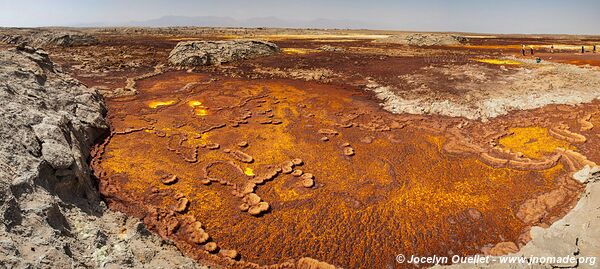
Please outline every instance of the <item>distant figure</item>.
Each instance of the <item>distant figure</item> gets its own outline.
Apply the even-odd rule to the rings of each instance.
[[[541,58],[537,57],[536,59],[536,63],[541,63],[542,59],[541,61]]]
[[[554,53],[554,47],[552,44],[550,48],[551,53]]]
[[[531,55],[534,55],[534,51],[533,46],[530,46],[530,51]]]
[[[522,44],[522,48],[521,51],[523,56],[525,56],[525,46],[526,45]]]
[[[581,49],[581,53],[585,53],[584,46],[582,46]]]
[[[596,53],[596,45],[593,45],[593,53]]]

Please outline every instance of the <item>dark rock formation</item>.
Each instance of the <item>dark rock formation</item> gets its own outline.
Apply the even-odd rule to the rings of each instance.
[[[279,52],[279,48],[274,43],[256,40],[235,40],[231,41],[194,41],[180,42],[171,52],[169,56],[169,61],[172,65],[181,66],[195,66],[218,65],[229,62],[266,56]]]

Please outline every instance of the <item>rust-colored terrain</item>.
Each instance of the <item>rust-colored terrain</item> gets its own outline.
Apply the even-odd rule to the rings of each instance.
[[[191,33],[185,30],[168,32],[141,29],[128,32],[95,31],[100,41],[98,45],[53,49],[50,54],[67,72],[105,93],[112,133],[97,147],[92,164],[102,193],[111,208],[142,218],[153,231],[171,240],[187,255],[215,266],[246,268],[274,265],[284,268],[333,265],[348,268],[403,268],[413,266],[395,262],[396,254],[427,256],[469,255],[482,253],[498,255],[513,252],[529,241],[529,227],[550,225],[569,211],[578,199],[583,185],[571,177],[572,173],[600,161],[600,131],[600,101],[594,100],[577,105],[551,104],[527,110],[516,110],[484,121],[430,114],[391,113],[383,109],[374,91],[364,90],[375,85],[393,87],[397,94],[428,94],[431,99],[468,98],[459,86],[471,79],[436,71],[449,69],[481,70],[486,81],[537,67],[534,58],[592,70],[600,65],[600,53],[577,54],[575,49],[551,52],[544,45],[592,43],[599,40],[505,37],[472,37],[468,45],[418,47],[380,42],[382,32],[320,35],[303,32],[283,36],[267,30],[205,30]],[[284,51],[277,55],[218,66],[177,69],[169,67],[166,60],[170,50],[181,40],[213,40],[256,36],[274,41]],[[520,56],[521,43],[536,45],[536,56]],[[427,91],[414,90],[426,84]]]

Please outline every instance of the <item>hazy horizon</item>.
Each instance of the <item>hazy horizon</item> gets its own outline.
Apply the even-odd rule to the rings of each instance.
[[[45,1],[27,0],[17,1],[0,0],[0,27],[84,26],[182,26],[188,23],[192,26],[261,27],[374,29],[409,31],[430,31],[453,32],[535,34],[600,34],[600,1],[585,0],[571,1],[552,0],[548,1],[535,0],[527,1],[480,1],[468,0],[446,1],[437,0],[411,1],[318,1],[314,0],[300,1],[281,1],[267,0],[245,1],[241,0],[223,1],[196,1],[132,0],[128,1],[108,0],[104,1],[92,0],[63,0]]]

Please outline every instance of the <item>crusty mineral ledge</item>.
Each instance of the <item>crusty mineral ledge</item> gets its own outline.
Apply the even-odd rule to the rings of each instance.
[[[0,268],[200,268],[198,264],[185,257],[172,245],[149,233],[140,221],[109,211],[100,200],[87,164],[90,148],[95,140],[108,130],[103,116],[106,112],[102,98],[97,92],[89,90],[82,84],[57,70],[45,52],[27,47],[0,53],[0,139]]]
[[[563,264],[549,263],[529,265],[511,264],[502,264],[498,262],[487,264],[457,264],[450,266],[434,266],[433,268],[461,269],[476,268],[587,268],[598,268],[600,248],[600,167],[594,167],[586,166],[572,176],[586,185],[586,188],[575,208],[563,218],[555,222],[549,228],[535,227],[531,228],[531,240],[516,253],[507,255],[515,257],[564,257],[569,256],[578,258],[583,257],[596,257],[596,264],[583,263]]]

